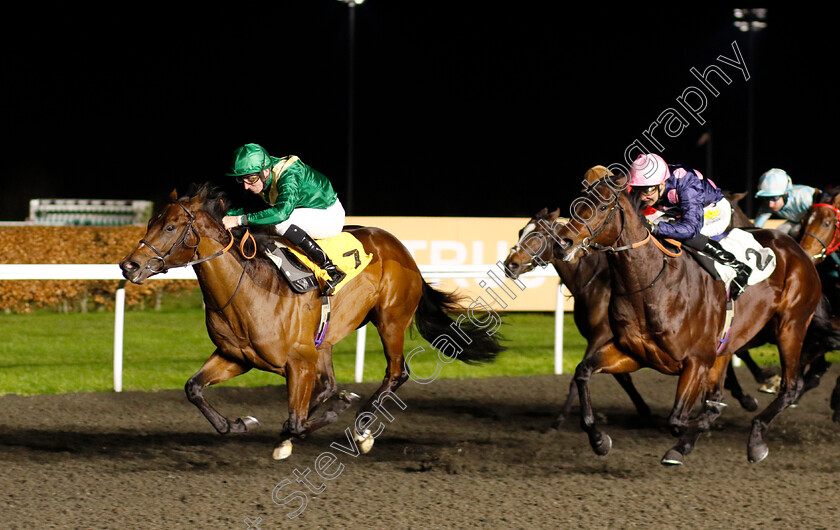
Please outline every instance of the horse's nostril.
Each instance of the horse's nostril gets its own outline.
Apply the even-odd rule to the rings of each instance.
[[[573,243],[570,239],[566,238],[562,238],[559,242],[560,247],[565,250],[571,247]]]
[[[131,272],[137,270],[140,266],[134,262],[128,261],[122,261],[124,262],[120,263],[120,267],[123,271],[127,272]]]

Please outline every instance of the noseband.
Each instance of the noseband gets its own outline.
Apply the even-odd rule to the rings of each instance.
[[[815,239],[822,245],[823,250],[812,258],[817,259],[823,259],[837,250],[840,246],[840,210],[831,204],[823,203],[813,204],[812,208],[830,208],[835,214],[834,232],[830,243],[828,244],[816,235],[810,232],[805,232],[803,237],[805,236],[809,236]]]

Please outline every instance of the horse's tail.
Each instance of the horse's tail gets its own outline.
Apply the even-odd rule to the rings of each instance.
[[[422,295],[415,316],[415,324],[421,336],[438,349],[444,341],[450,344],[454,342],[461,349],[457,359],[469,364],[493,361],[499,353],[505,349],[499,342],[500,336],[496,333],[499,323],[497,314],[488,314],[486,319],[476,318],[473,313],[465,312],[460,304],[461,298],[454,293],[446,293],[432,287],[424,281]],[[449,314],[459,314],[456,320],[451,319]]]
[[[820,355],[830,351],[840,350],[840,323],[831,318],[831,309],[827,297],[823,295],[810,324],[803,345],[803,353],[810,355],[816,354]]]

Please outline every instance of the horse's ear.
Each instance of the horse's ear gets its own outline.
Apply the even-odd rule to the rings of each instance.
[[[547,216],[549,211],[547,207],[545,207],[539,211],[536,215],[535,217],[539,218],[543,218]]]
[[[172,202],[174,202],[178,200],[178,194],[176,189],[172,189],[174,190],[171,192],[169,197]]]

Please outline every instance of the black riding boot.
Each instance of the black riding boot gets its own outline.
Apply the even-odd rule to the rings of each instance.
[[[290,225],[285,234],[284,237],[297,247],[314,263],[328,274],[330,278],[326,283],[323,291],[323,295],[329,296],[333,294],[337,285],[345,278],[346,274],[338,268],[316,242],[304,231],[295,225]]]
[[[746,288],[748,284],[748,279],[752,271],[751,267],[735,258],[733,254],[722,247],[719,242],[711,239],[707,239],[702,252],[714,260],[724,265],[731,267],[736,271],[736,275],[731,282],[730,287],[730,299],[735,301]]]

